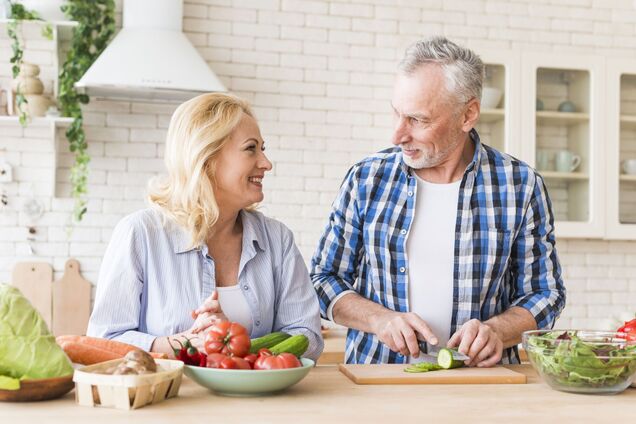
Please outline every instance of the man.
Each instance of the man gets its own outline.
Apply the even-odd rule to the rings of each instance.
[[[466,365],[488,367],[500,363],[519,363],[517,348],[523,331],[552,326],[565,304],[565,292],[556,251],[551,204],[542,178],[527,164],[482,144],[474,127],[479,117],[484,65],[476,54],[439,36],[416,43],[407,50],[396,79],[392,103],[396,122],[392,142],[396,147],[377,153],[353,165],[345,178],[312,263],[312,279],[320,301],[322,317],[348,327],[346,363],[402,363],[420,360],[418,340],[433,345],[454,347],[470,357]]]

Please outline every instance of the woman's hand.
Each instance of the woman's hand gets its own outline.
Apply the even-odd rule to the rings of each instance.
[[[216,321],[228,321],[228,319],[223,312],[218,301],[218,293],[216,290],[212,292],[211,296],[206,299],[201,306],[191,312],[192,316],[195,321],[193,325],[189,331],[194,334],[197,334],[213,325]]]

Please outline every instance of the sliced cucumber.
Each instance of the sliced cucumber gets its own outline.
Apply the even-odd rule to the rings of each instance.
[[[446,369],[458,368],[464,366],[464,361],[454,359],[453,354],[454,350],[449,348],[443,348],[439,350],[437,358],[438,364],[441,368]]]
[[[441,370],[442,368],[440,365],[426,362],[411,364],[404,369],[405,372],[413,373],[417,373],[433,371]]]

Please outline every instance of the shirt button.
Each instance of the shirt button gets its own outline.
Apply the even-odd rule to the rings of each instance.
[[[248,285],[244,285],[243,288],[244,290],[248,290],[249,289]]]
[[[260,326],[260,321],[256,321],[255,324],[256,326]]]
[[[403,229],[399,232],[403,235],[404,235],[408,232],[404,229]]]
[[[404,273],[405,271],[405,267],[400,267],[400,269],[399,269],[401,273]]]
[[[414,192],[410,191],[407,193],[409,197],[413,195],[413,193]]]

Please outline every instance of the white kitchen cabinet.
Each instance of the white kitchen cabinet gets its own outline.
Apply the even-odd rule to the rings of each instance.
[[[607,154],[607,167],[606,172],[607,184],[606,219],[607,237],[615,239],[636,239],[636,174],[627,174],[621,167],[625,160],[636,160],[636,60],[616,59],[607,59],[607,87],[606,92],[607,106],[606,117],[607,121],[605,147]]]
[[[599,56],[571,55],[529,52],[522,54],[521,115],[521,158],[536,168],[546,181],[555,216],[555,232],[558,237],[580,238],[605,236],[605,211],[604,198],[605,184],[603,138],[603,127],[605,123],[605,67],[604,58]]]
[[[520,93],[519,86],[520,72],[519,74],[520,59],[519,55],[512,52],[504,51],[482,50],[474,48],[486,66],[486,72],[484,84],[484,90],[488,87],[500,90],[502,94],[498,103],[488,107],[482,102],[481,115],[476,128],[481,138],[482,142],[499,150],[516,156],[520,154],[519,131],[519,115],[518,110],[520,105],[519,98]],[[486,101],[487,94],[485,90],[481,101]]]

